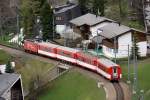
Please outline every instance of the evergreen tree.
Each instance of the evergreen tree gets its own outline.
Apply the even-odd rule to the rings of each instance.
[[[105,6],[106,1],[104,0],[93,0],[92,5],[92,13],[96,14],[94,15],[104,16],[104,12]]]
[[[49,39],[52,39],[53,37],[53,11],[50,6],[46,1],[43,5],[43,7],[41,9],[41,14],[40,12],[41,18],[41,23],[42,27],[43,39],[45,41]]]
[[[137,44],[138,39],[136,33],[134,31],[132,39],[133,40],[132,43],[131,53],[130,58],[133,59],[134,59],[134,54],[135,52],[135,56],[137,57],[138,60],[140,58],[139,49],[138,45]]]
[[[11,62],[9,60],[6,66],[5,72],[8,73],[13,73],[14,71],[11,65]]]
[[[78,0],[81,11],[81,12],[83,15],[87,13],[88,11],[87,5],[89,0]]]
[[[27,34],[33,34],[34,30],[33,27],[34,29],[34,25],[37,23],[35,23],[37,19],[37,15],[38,17],[40,15],[40,11],[43,4],[46,0],[22,0],[21,3],[21,16],[22,18],[21,25],[24,29],[24,33]]]

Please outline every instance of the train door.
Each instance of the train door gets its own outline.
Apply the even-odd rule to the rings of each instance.
[[[113,78],[118,78],[118,71],[117,67],[114,67],[113,70]]]

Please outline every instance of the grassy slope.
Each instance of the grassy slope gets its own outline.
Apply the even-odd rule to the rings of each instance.
[[[51,66],[54,64],[50,64],[42,62],[37,60],[31,59],[27,59],[25,62],[25,64],[21,69],[17,70],[19,74],[20,73],[22,75],[23,83],[25,89],[29,89],[29,85],[31,80],[34,76],[39,74],[40,75],[41,75],[49,69],[53,67]],[[23,66],[21,65],[17,64],[19,65],[17,66]]]
[[[8,62],[8,61],[11,56],[4,51],[0,50],[0,64],[4,64]]]
[[[139,62],[138,63],[138,83],[139,89],[144,89],[145,95],[145,100],[149,100],[150,96],[150,85],[149,84],[150,80],[149,76],[150,70],[150,58],[143,60]],[[121,63],[122,69],[123,67],[123,76],[125,79],[126,81],[127,77],[127,62],[123,62],[125,63]],[[133,72],[133,66],[131,63],[131,69],[130,69],[132,72],[130,73],[134,73]],[[131,78],[133,79],[133,74],[131,74]]]
[[[29,88],[29,84],[31,80],[32,77],[38,74],[41,74],[45,72],[49,69],[52,68],[53,64],[51,64],[39,61],[39,60],[32,59],[24,56],[25,57],[21,57],[17,55],[11,55],[4,51],[0,50],[0,64],[4,64],[7,63],[8,59],[11,58],[12,60],[16,62],[16,65],[15,69],[17,72],[21,74],[23,82],[24,89],[27,90]]]
[[[47,87],[42,93],[39,97],[39,100],[104,100],[106,99],[105,96],[104,90],[102,88],[100,89],[97,88],[97,84],[94,80],[83,75],[79,73],[71,71],[71,72],[68,73],[62,76],[58,79],[49,84]]]

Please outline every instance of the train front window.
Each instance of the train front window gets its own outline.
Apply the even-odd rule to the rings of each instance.
[[[115,67],[114,69],[114,73],[117,73],[117,69]]]

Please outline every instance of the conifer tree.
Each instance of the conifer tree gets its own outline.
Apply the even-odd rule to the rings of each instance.
[[[92,13],[96,14],[94,15],[104,16],[105,5],[106,1],[104,0],[93,0],[92,5]]]
[[[134,59],[134,54],[135,52],[135,56],[137,57],[138,60],[140,58],[139,49],[138,44],[137,46],[138,38],[136,34],[136,32],[134,32],[133,35],[132,39],[133,41],[132,42],[131,55],[130,54],[131,59]]]
[[[81,12],[83,15],[87,13],[88,11],[87,5],[89,0],[78,0],[81,11]]]
[[[5,72],[8,73],[13,73],[14,71],[11,65],[11,62],[9,60],[6,66]]]
[[[47,2],[45,2],[42,7],[41,10],[41,14],[40,12],[41,17],[40,15],[41,19],[42,30],[43,36],[43,40],[45,41],[49,39],[52,39],[53,37],[53,11],[50,6]]]

